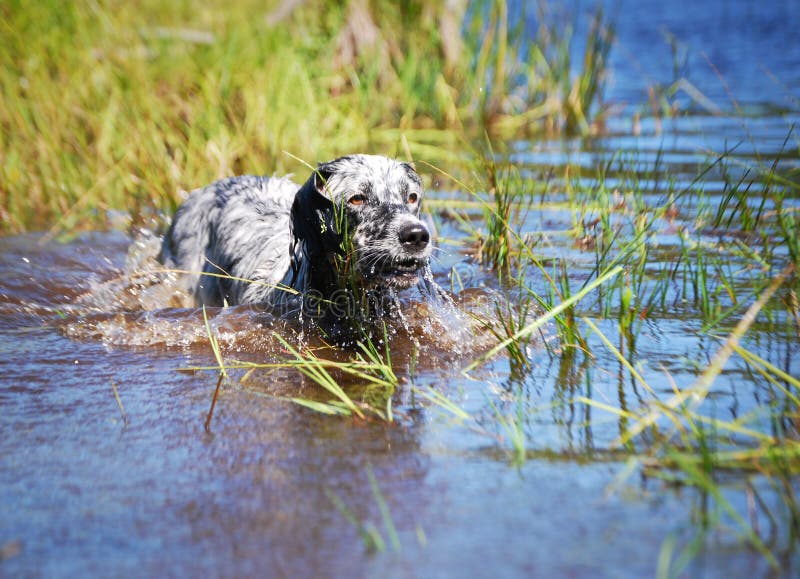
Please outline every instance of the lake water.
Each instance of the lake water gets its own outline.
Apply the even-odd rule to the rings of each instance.
[[[132,281],[131,272],[148,269],[155,241],[144,237],[136,246],[123,232],[89,233],[63,244],[36,233],[0,240],[0,576],[184,576],[589,577],[654,577],[660,555],[674,542],[679,550],[700,533],[702,541],[686,572],[691,577],[795,576],[799,563],[796,542],[785,524],[777,524],[769,544],[783,568],[772,572],[763,557],[745,544],[730,519],[704,535],[697,530],[708,499],[695,490],[644,476],[640,469],[627,478],[625,460],[609,450],[621,427],[615,415],[573,401],[579,395],[619,408],[641,399],[642,392],[622,378],[615,358],[596,342],[595,359],[566,359],[550,353],[556,330],[549,325],[527,350],[532,369],[520,381],[502,356],[465,377],[460,371],[486,345],[485,336],[469,331],[469,316],[449,316],[408,300],[408,318],[394,328],[393,359],[401,384],[393,399],[394,423],[330,417],[293,405],[285,397],[314,394],[315,387],[288,368],[235,373],[220,395],[209,434],[203,427],[217,380],[215,372],[190,369],[215,365],[200,309],[176,307],[168,291]],[[717,203],[726,189],[717,166],[698,184],[693,180],[714,155],[735,148],[733,173],[780,158],[778,171],[797,180],[800,79],[800,5],[795,1],[749,2],[619,1],[617,34],[607,98],[617,109],[603,137],[515,143],[511,159],[523,174],[537,179],[579,166],[587,183],[612,159],[605,184],[625,191],[634,173],[647,201],[659,206],[671,191],[698,187]],[[665,311],[642,324],[637,357],[658,392],[670,392],[670,380],[689,385],[718,348],[681,287],[671,287]],[[266,363],[288,357],[271,333],[298,340],[298,328],[247,307],[208,312],[225,358]],[[458,221],[433,211],[443,244],[433,270],[439,284],[449,287],[453,267],[476,292],[460,294],[460,311],[479,311],[500,289],[493,273],[471,263],[462,245],[466,237]],[[522,230],[540,239],[534,250],[544,259],[566,259],[576,287],[591,275],[593,257],[564,233],[574,225],[571,211],[535,209],[523,219]],[[756,412],[765,404],[767,391],[743,363],[732,360],[711,390],[709,412],[724,419]],[[672,217],[657,224],[648,266],[653,273],[673,262],[681,250],[681,226],[694,229],[702,198],[688,195]],[[800,342],[778,318],[755,329],[748,346],[792,376],[800,375]],[[667,31],[678,40],[678,72],[708,100],[698,104],[683,90],[675,96],[683,114],[676,118],[652,117],[646,87],[676,81]],[[739,513],[748,513],[749,484],[783,522],[789,516],[767,480],[734,473],[723,487],[724,496]],[[495,411],[513,413],[521,404],[528,460],[513,466],[511,445]],[[386,543],[385,552],[372,552],[342,511],[341,505]],[[441,392],[470,416],[465,420],[422,397],[418,392]],[[553,203],[570,199],[565,184],[554,181],[542,200]],[[713,247],[723,233],[698,229],[698,238]],[[533,271],[528,283],[545,294],[546,282]],[[734,275],[744,289],[753,286],[758,275]],[[767,413],[753,424],[767,433],[774,428]],[[432,190],[432,200],[468,195]],[[615,335],[614,321],[597,321],[608,335]],[[766,536],[771,523],[758,515]],[[731,267],[749,267],[744,256]],[[796,190],[786,203],[798,207]],[[731,305],[721,290],[720,307]]]

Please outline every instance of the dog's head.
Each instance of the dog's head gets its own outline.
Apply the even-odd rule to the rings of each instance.
[[[305,243],[306,254],[313,260],[321,257],[332,258],[335,254],[343,255],[346,264],[353,269],[364,287],[404,289],[417,283],[431,253],[431,237],[427,226],[418,218],[423,192],[421,179],[410,165],[380,156],[352,155],[321,164],[297,194],[292,209],[293,234]]]

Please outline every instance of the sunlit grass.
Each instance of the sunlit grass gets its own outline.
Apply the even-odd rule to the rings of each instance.
[[[297,157],[313,163],[353,152],[368,152],[445,164],[460,172],[471,143],[488,132],[505,137],[538,133],[591,130],[593,114],[602,115],[602,91],[607,55],[613,35],[601,13],[595,19],[581,73],[575,77],[568,55],[573,32],[541,14],[541,28],[534,39],[514,25],[506,1],[477,2],[461,14],[444,4],[369,2],[301,4],[278,22],[270,6],[249,0],[232,4],[216,1],[197,6],[190,2],[115,4],[105,2],[68,4],[48,0],[34,3],[13,1],[2,9],[3,50],[0,54],[0,232],[15,232],[31,229],[74,230],[107,226],[109,211],[123,211],[142,223],[155,210],[171,212],[180,200],[180,193],[232,174],[306,173]],[[368,28],[352,31],[357,22]]]
[[[292,369],[307,379],[320,390],[307,398],[291,395],[279,397],[308,409],[328,415],[353,416],[362,419],[372,416],[388,422],[393,422],[392,399],[399,382],[391,363],[387,335],[383,334],[384,349],[378,348],[371,337],[365,336],[356,346],[355,350],[344,362],[319,356],[319,349],[293,344],[279,334],[273,334],[276,341],[291,357],[263,363],[247,362],[224,358],[218,340],[205,317],[206,328],[210,346],[218,365],[214,367],[191,367],[197,371],[217,370],[219,376],[206,420],[206,429],[208,431],[223,380],[243,385],[248,374],[234,380],[229,372],[241,369],[250,372],[261,370]],[[332,348],[328,347],[321,350],[332,352]],[[331,397],[326,399],[325,394]]]
[[[223,356],[220,347],[219,342],[210,325],[205,306],[202,308],[205,327],[211,349],[217,362],[218,378],[210,406],[207,415],[204,426],[206,432],[210,432],[210,425],[221,387],[224,379],[229,379]]]
[[[704,529],[732,528],[733,533],[754,547],[777,569],[778,546],[764,537],[752,520],[763,515],[778,529],[798,529],[800,508],[791,479],[800,467],[796,424],[800,411],[797,378],[743,346],[742,340],[761,340],[765,333],[792,340],[800,336],[797,291],[797,183],[777,173],[777,164],[728,171],[742,163],[725,153],[711,157],[688,188],[680,189],[665,178],[658,156],[652,168],[642,167],[619,155],[599,169],[593,180],[569,166],[563,181],[553,180],[550,190],[563,185],[570,204],[561,211],[571,215],[576,246],[593,256],[594,264],[581,263],[581,270],[596,275],[613,270],[615,277],[596,287],[596,297],[576,300],[569,258],[550,258],[551,267],[544,267],[540,249],[529,241],[530,220],[524,216],[551,209],[520,192],[531,187],[516,177],[504,177],[503,187],[514,192],[513,204],[506,203],[506,193],[497,184],[495,160],[486,168],[487,197],[463,187],[478,202],[462,211],[483,211],[483,221],[463,217],[460,222],[471,239],[481,240],[474,257],[493,269],[513,300],[513,310],[497,307],[492,322],[498,346],[465,364],[470,372],[503,351],[508,358],[508,376],[517,384],[535,371],[524,355],[529,325],[516,325],[509,312],[528,310],[529,303],[510,288],[519,288],[555,321],[560,348],[546,348],[550,355],[560,356],[563,363],[574,364],[574,356],[586,358],[590,366],[609,356],[619,364],[619,400],[599,399],[590,382],[565,402],[597,410],[584,426],[601,428],[611,415],[618,421],[620,436],[606,448],[586,448],[594,456],[630,456],[632,469],[650,477],[694,488],[711,510],[700,517]],[[694,384],[678,384],[667,374],[673,389],[670,397],[650,383],[662,385],[666,377],[653,374],[659,361],[643,359],[637,349],[643,327],[674,315],[679,307],[685,324],[699,319],[700,334],[723,344],[711,360],[699,362]],[[713,415],[710,394],[721,380],[723,368],[734,353],[748,366],[749,372],[762,378],[765,386],[752,383],[748,387],[774,391],[781,401],[731,419]],[[491,395],[486,403],[515,465],[537,453],[528,447],[532,435],[526,422],[537,407],[514,397],[510,412]],[[760,515],[738,510],[729,499],[731,480],[746,480],[747,493]],[[702,534],[697,542],[684,547],[664,569],[681,569],[699,552]],[[750,480],[768,480],[786,512],[775,511]],[[702,187],[710,172],[720,173],[725,184],[720,203]],[[605,336],[591,319],[616,320],[617,336]],[[670,249],[660,247],[658,241],[664,230],[673,230]],[[645,183],[660,194],[646,193]],[[624,399],[631,390],[637,398]]]
[[[432,209],[464,212],[455,218],[467,234],[463,245],[494,279],[509,301],[495,300],[494,307],[475,317],[496,338],[496,345],[461,361],[470,388],[486,386],[484,411],[477,414],[445,387],[418,387],[406,371],[394,367],[387,339],[379,344],[366,339],[349,352],[346,362],[327,360],[317,350],[283,343],[292,358],[249,367],[293,368],[319,388],[319,394],[292,400],[306,408],[328,414],[393,419],[392,399],[408,388],[415,408],[444,419],[446,425],[486,437],[502,457],[519,468],[539,457],[568,459],[579,451],[591,461],[627,462],[621,480],[633,475],[693,489],[701,499],[695,542],[664,547],[661,570],[683,569],[702,547],[704,532],[723,529],[757,550],[775,567],[779,548],[752,524],[754,517],[763,516],[780,530],[800,526],[800,509],[792,480],[800,466],[795,424],[800,413],[800,380],[746,345],[765,333],[791,337],[799,335],[796,264],[791,250],[777,251],[774,244],[792,244],[792,233],[779,223],[795,212],[791,202],[776,210],[773,195],[786,196],[786,191],[761,190],[770,203],[751,198],[751,204],[774,207],[757,216],[717,211],[701,186],[690,195],[667,184],[659,205],[629,176],[629,189],[623,192],[603,185],[610,172],[591,182],[566,175],[571,203],[558,209],[571,212],[580,226],[564,232],[568,251],[573,239],[581,243],[580,279],[570,267],[575,255],[544,259],[540,251],[553,250],[530,242],[530,213],[553,210],[553,204],[535,202],[531,187],[514,171],[502,174],[505,181],[484,195],[475,192],[497,177],[476,175],[477,185],[458,182],[470,201]],[[719,342],[716,357],[689,360],[696,365],[693,381],[676,380],[654,360],[643,359],[639,351],[643,329],[675,314],[676,310],[705,343]],[[542,448],[531,425],[535,412],[564,408],[580,409],[584,428],[601,430],[615,422],[620,435],[577,449]],[[724,377],[723,369],[736,356],[761,383],[749,387],[770,392],[780,400],[731,418],[715,414],[712,394]],[[558,359],[561,392],[551,400],[537,399],[530,386],[543,355]],[[617,364],[618,400],[601,389],[594,377],[610,363]],[[727,232],[748,230],[750,245],[734,234],[713,239],[704,228],[719,215],[730,221]],[[355,521],[370,549],[386,549],[386,538],[373,527]],[[734,499],[743,484],[758,513],[742,511]],[[530,341],[536,332],[555,328],[555,339],[540,344]],[[491,198],[504,185],[515,194],[509,205]],[[658,239],[664,229],[675,229],[670,248],[660,247]],[[502,257],[490,258],[485,243],[504,248]],[[755,481],[768,481],[771,490],[765,491]],[[623,161],[618,169],[634,172]],[[727,159],[710,160],[717,167]],[[764,251],[758,244],[774,245]],[[779,508],[769,501],[779,498]]]

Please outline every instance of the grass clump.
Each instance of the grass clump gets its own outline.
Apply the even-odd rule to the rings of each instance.
[[[488,398],[485,416],[504,437],[515,465],[538,453],[539,431],[529,426],[535,409],[548,406],[535,400],[541,389],[551,387],[538,367],[544,364],[526,356],[526,337],[552,319],[561,348],[547,351],[560,356],[556,384],[552,386],[552,408],[570,418],[581,417],[581,455],[594,460],[629,460],[625,473],[637,472],[668,486],[689,487],[697,498],[697,537],[681,552],[666,544],[662,569],[680,572],[701,549],[709,531],[728,531],[760,553],[775,569],[800,536],[800,514],[796,494],[796,472],[800,470],[797,421],[798,414],[797,341],[800,319],[797,295],[797,185],[793,170],[780,170],[778,162],[743,161],[729,151],[698,161],[696,175],[673,181],[659,151],[652,160],[640,162],[636,153],[615,152],[587,172],[582,166],[566,165],[563,176],[552,180],[539,203],[521,175],[528,167],[499,172],[503,157],[493,155],[483,174],[487,183],[501,183],[504,187],[481,186],[488,192],[479,196],[465,187],[476,201],[460,219],[479,260],[496,271],[499,286],[514,296],[512,309],[496,308],[490,325],[499,344],[466,366],[469,374],[501,351],[509,357],[504,375],[515,390],[511,407],[502,407],[494,397]],[[532,311],[530,299],[546,314],[531,323],[511,313]],[[537,216],[550,229],[553,222],[563,225],[563,231],[535,228]],[[573,441],[571,427],[559,423],[559,434]],[[568,457],[576,451],[571,445],[557,454]],[[483,220],[467,212],[481,211]]]
[[[521,246],[527,241],[518,236],[517,229],[527,197],[525,185],[510,165],[499,167],[494,159],[494,153],[490,149],[490,153],[484,160],[484,172],[486,176],[486,199],[477,194],[473,193],[483,206],[483,221],[485,229],[475,228],[473,233],[477,239],[476,260],[493,268],[501,283],[511,281],[512,271],[520,262],[520,253],[524,251]]]
[[[321,389],[307,397],[289,396],[284,399],[314,411],[329,415],[352,416],[362,419],[373,416],[387,422],[393,422],[392,400],[400,381],[392,366],[386,330],[381,341],[385,346],[381,350],[368,335],[356,344],[354,352],[347,352],[345,360],[330,359],[319,356],[315,348],[292,344],[276,332],[273,336],[277,344],[292,357],[264,363],[225,360],[218,341],[210,326],[204,310],[207,334],[217,365],[212,367],[197,367],[192,370],[213,370],[219,373],[210,408],[205,421],[205,430],[210,432],[210,425],[223,381],[232,382],[231,370],[247,370],[246,374],[238,382],[243,385],[250,372],[258,370],[273,371],[279,369],[294,369]]]

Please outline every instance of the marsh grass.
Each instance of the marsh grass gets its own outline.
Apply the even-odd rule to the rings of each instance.
[[[481,320],[498,342],[488,351],[465,360],[464,373],[478,382],[486,379],[477,370],[493,359],[492,373],[508,364],[509,388],[489,390],[485,397],[487,410],[480,418],[437,388],[410,386],[412,401],[447,418],[449,424],[490,437],[514,466],[521,467],[531,458],[561,456],[558,450],[537,448],[530,418],[543,407],[580,413],[588,460],[628,461],[621,480],[636,473],[669,486],[691,487],[698,497],[696,537],[680,546],[666,542],[660,567],[665,573],[684,569],[710,533],[725,529],[753,547],[774,567],[786,542],[775,537],[790,529],[789,548],[800,536],[800,514],[794,478],[800,464],[796,422],[800,406],[800,380],[752,347],[764,332],[795,339],[799,332],[794,221],[796,217],[795,188],[774,175],[776,169],[743,171],[756,183],[726,169],[732,161],[722,154],[700,167],[692,188],[679,189],[661,176],[660,160],[645,168],[621,156],[603,165],[589,181],[572,167],[562,183],[573,217],[565,256],[544,258],[530,235],[531,214],[552,209],[553,203],[535,200],[534,188],[517,171],[501,169],[497,162],[485,163],[474,188],[456,180],[471,199],[455,209],[464,212],[458,222],[470,236],[465,243],[495,276],[497,285],[512,299],[495,303],[493,314]],[[320,396],[292,399],[297,405],[329,414],[393,420],[392,399],[403,379],[396,374],[384,334],[383,343],[364,337],[345,362],[325,359],[314,349],[283,344],[292,359],[251,366],[293,368],[320,387]],[[694,382],[680,382],[655,361],[642,359],[639,346],[643,329],[677,313],[685,320],[697,320],[696,330],[706,343],[718,342],[717,354],[705,362],[697,359]],[[733,417],[718,414],[713,393],[734,357],[752,379],[752,387],[769,401],[761,407]],[[556,348],[543,341],[559,365],[557,394],[548,404],[529,400],[537,363],[531,337],[552,323],[556,330]],[[386,550],[387,541],[377,528],[353,519],[369,549]],[[713,170],[723,175],[727,186],[715,197],[704,192],[701,179]],[[606,396],[595,376],[603,374],[614,363],[617,401]],[[609,420],[617,422],[618,436],[602,447],[590,432],[603,430]],[[580,278],[571,268],[575,243],[580,247]],[[675,231],[667,248],[658,243],[664,229]],[[657,196],[645,191],[644,184],[662,182]],[[748,510],[741,509],[740,493],[747,496]],[[756,524],[760,519],[770,522],[767,530]]]
[[[523,15],[509,19],[509,6],[504,0],[477,4],[472,10],[473,17],[466,22],[466,44],[475,55],[469,106],[482,112],[482,126],[496,136],[522,131],[528,133],[543,129],[551,133],[588,133],[599,130],[605,112],[602,101],[607,72],[607,60],[615,38],[613,20],[606,17],[600,8],[593,16],[584,41],[584,51],[580,64],[572,62],[577,22],[551,14],[547,2],[536,3],[536,19],[538,26],[532,38],[526,37],[522,24],[530,4],[522,3]]]
[[[380,1],[299,5],[279,21],[261,2],[210,2],[199,8],[190,2],[119,4],[100,3],[14,2],[2,7],[4,49],[0,55],[0,200],[2,233],[44,228],[59,231],[105,227],[111,210],[126,211],[140,224],[154,211],[173,212],[183,192],[232,174],[306,173],[292,155],[315,162],[355,151],[424,159],[457,167],[464,157],[451,151],[489,132],[500,137],[569,130],[587,131],[593,114],[601,114],[602,80],[611,37],[599,33],[608,27],[600,16],[590,35],[584,73],[575,77],[563,57],[573,39],[555,23],[544,24],[539,37],[526,40],[520,15],[511,14],[505,1],[478,1],[466,9],[452,11],[445,2],[396,4]],[[607,38],[600,50],[595,39]],[[536,60],[524,56],[536,49]]]
[[[494,160],[494,152],[490,149],[489,154],[486,158],[484,170],[487,181],[487,192],[491,200],[484,207],[484,221],[487,232],[479,238],[476,258],[481,262],[489,264],[495,269],[501,283],[511,275],[512,266],[518,262],[518,251],[514,246],[513,224],[517,222],[520,209],[519,199],[525,194],[519,187],[520,179],[512,179],[510,175],[512,168],[507,165],[503,170],[506,174],[498,174],[500,170]]]
[[[363,419],[364,415],[360,408],[344,390],[329,372],[327,367],[329,363],[318,358],[314,352],[308,349],[301,353],[282,337],[276,334],[277,338],[288,352],[294,356],[294,362],[289,365],[311,380],[330,394],[334,396],[333,400],[326,402],[321,402],[309,399],[297,398],[290,398],[293,402],[320,412],[331,414],[341,414],[348,415],[353,414]],[[347,371],[352,369],[350,365],[338,364],[332,364],[336,369]]]
[[[603,111],[592,110],[602,98],[607,72],[607,62],[615,37],[613,19],[605,18],[602,6],[597,9],[591,20],[588,32],[580,65],[572,65],[573,52],[572,47],[574,37],[575,23],[554,22],[541,12],[547,9],[547,4],[541,4],[539,18],[540,25],[539,36],[540,41],[530,44],[528,60],[537,64],[537,71],[549,81],[545,84],[556,88],[555,94],[551,93],[549,102],[559,103],[559,114],[555,117],[568,133],[586,133],[597,131],[597,125],[593,126],[593,112],[598,114],[594,122],[600,124],[603,120]],[[563,70],[578,70],[573,76],[562,74]]]
[[[466,375],[491,359],[510,345],[518,343],[520,339],[529,336],[552,319],[573,306],[593,290],[618,275],[622,268],[617,266],[584,287],[581,291],[577,292],[568,299],[552,308],[545,313],[504,339],[498,344],[474,360],[463,369]]]
[[[393,369],[390,356],[387,337],[385,332],[383,338],[384,350],[379,349],[370,336],[364,336],[363,340],[358,342],[356,352],[346,361],[338,361],[321,358],[311,349],[306,348],[301,351],[290,344],[282,337],[276,334],[276,338],[293,357],[294,359],[267,364],[250,364],[254,368],[293,368],[334,397],[332,400],[322,401],[312,398],[290,397],[292,402],[316,411],[328,414],[351,415],[364,419],[367,413],[387,422],[393,422],[392,398],[398,385],[399,380]],[[348,384],[347,391],[341,384]]]
[[[507,437],[511,447],[511,464],[517,467],[521,467],[527,459],[526,444],[527,435],[523,423],[526,417],[526,413],[523,406],[517,398],[513,412],[504,413],[493,401],[489,400],[489,404],[499,425],[501,426]]]
[[[579,168],[567,167],[564,179],[548,183],[551,190],[562,185],[572,217],[570,234],[584,261],[591,254],[594,263],[581,264],[583,286],[579,290],[569,267],[573,255],[543,258],[537,246],[524,243],[531,220],[519,216],[547,210],[528,193],[510,199],[501,186],[487,187],[490,193],[501,190],[500,199],[472,194],[484,214],[484,221],[462,219],[465,229],[481,242],[475,255],[498,273],[499,282],[512,286],[547,313],[532,323],[516,324],[505,309],[496,310],[495,333],[498,345],[466,366],[468,374],[503,350],[508,357],[508,375],[519,385],[535,372],[535,365],[523,354],[530,331],[545,319],[555,319],[559,348],[547,350],[569,368],[582,356],[591,366],[610,359],[619,365],[617,399],[614,403],[597,397],[590,372],[580,372],[587,380],[580,388],[569,388],[567,398],[554,398],[554,405],[584,405],[587,431],[601,427],[611,414],[618,423],[619,435],[606,449],[587,448],[591,456],[629,456],[626,478],[635,472],[670,484],[693,488],[699,497],[696,537],[681,548],[665,543],[663,573],[681,572],[702,548],[709,532],[727,529],[758,551],[777,570],[781,554],[796,546],[800,511],[796,495],[795,473],[800,469],[800,448],[797,444],[798,379],[746,346],[745,341],[757,348],[764,335],[784,336],[792,343],[800,336],[797,291],[797,184],[774,163],[746,165],[728,150],[701,164],[689,185],[680,188],[666,176],[659,153],[649,167],[626,155],[614,155],[588,180]],[[716,355],[698,365],[693,385],[680,384],[667,372],[657,376],[658,360],[643,360],[638,350],[642,329],[677,314],[685,321],[699,320],[700,339],[720,342]],[[525,424],[535,408],[523,400],[525,388],[521,388],[505,408],[489,397],[487,404],[515,465],[532,456],[530,427]],[[712,395],[733,355],[752,379],[752,387],[770,402],[735,417],[718,416]],[[504,173],[506,190],[525,191],[517,173]],[[723,181],[722,193],[706,193],[703,183],[710,175]],[[611,321],[617,336],[605,335],[590,318]],[[486,166],[487,183],[497,183],[497,161]],[[525,311],[525,299],[514,298],[515,311]],[[742,510],[737,496],[744,492],[748,509]],[[658,240],[671,230],[667,247]],[[586,296],[589,286],[596,290],[591,300]],[[769,521],[766,532],[757,521]],[[665,379],[672,392],[663,393]],[[779,498],[777,508],[769,499]]]
[[[214,411],[222,384],[224,379],[229,380],[229,378],[223,357],[217,337],[214,334],[209,322],[205,305],[202,309],[204,323],[210,346],[218,365],[218,378],[207,416],[203,427],[208,434],[210,431],[210,426]]]
[[[779,567],[776,558],[752,524],[726,498],[721,473],[752,473],[774,482],[790,515],[790,527],[795,528],[798,523],[798,505],[790,482],[791,474],[800,464],[800,447],[795,440],[779,435],[768,435],[761,432],[758,425],[763,413],[743,416],[734,420],[724,420],[706,415],[702,409],[711,386],[733,351],[752,363],[757,357],[739,346],[738,342],[752,323],[758,311],[786,279],[785,275],[779,277],[750,309],[734,331],[722,345],[708,369],[689,388],[681,389],[673,382],[674,394],[665,401],[648,382],[610,342],[590,320],[583,319],[652,398],[644,412],[616,408],[582,396],[576,397],[577,401],[618,415],[624,427],[620,437],[614,444],[629,450],[646,475],[684,486],[691,486],[710,499],[720,512],[734,521],[742,537],[760,552],[773,567]],[[800,388],[800,382],[769,364],[774,374],[767,376],[774,384],[779,377]],[[703,509],[701,523],[704,528],[711,528],[721,523],[718,515],[711,516]],[[772,522],[781,516],[773,513],[764,500],[759,500],[760,508]],[[632,446],[631,441],[640,436],[641,444]],[[781,387],[791,400],[797,397]],[[759,370],[768,373],[764,365]]]
[[[191,367],[195,371],[218,371],[218,378],[205,424],[208,432],[223,380],[232,385],[235,379],[229,372],[233,370],[242,370],[247,372],[238,378],[237,384],[244,387],[248,377],[253,371],[272,371],[280,369],[295,370],[320,389],[318,394],[307,397],[290,396],[286,397],[277,397],[314,411],[329,415],[352,416],[362,419],[373,417],[389,422],[393,422],[392,400],[400,380],[392,367],[386,329],[381,339],[382,349],[377,346],[371,336],[365,334],[345,360],[336,360],[336,356],[322,357],[317,352],[339,353],[329,345],[318,348],[291,344],[284,336],[274,333],[275,341],[291,356],[266,363],[246,362],[233,359],[226,360],[206,316],[206,326],[210,346],[217,363],[215,367]],[[260,390],[253,393],[263,394]]]

